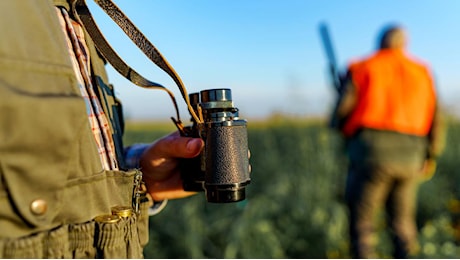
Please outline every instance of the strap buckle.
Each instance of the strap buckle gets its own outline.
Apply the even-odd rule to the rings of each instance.
[[[146,193],[145,186],[143,183],[142,177],[142,173],[140,170],[136,170],[136,172],[134,178],[134,183],[132,201],[132,207],[134,211],[137,216],[140,212],[140,207],[142,196]]]

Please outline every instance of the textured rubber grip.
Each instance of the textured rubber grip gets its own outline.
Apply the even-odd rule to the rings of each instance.
[[[206,184],[217,185],[222,185],[241,184],[250,181],[249,172],[248,145],[247,129],[246,125],[220,126],[216,126],[214,125],[208,129],[207,133],[206,150],[206,173],[205,180]]]

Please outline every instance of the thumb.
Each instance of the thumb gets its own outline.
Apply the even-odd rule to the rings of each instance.
[[[164,179],[173,174],[177,170],[179,158],[192,158],[199,155],[204,145],[203,140],[199,138],[181,137],[177,131],[160,139],[153,143],[143,154],[140,161],[140,166],[142,170],[146,175],[146,178],[150,177],[156,180]]]
[[[201,151],[204,145],[203,139],[198,138],[184,137],[180,136],[178,132],[176,132],[158,140],[154,145],[153,149],[156,155],[168,158],[192,158],[198,155]]]

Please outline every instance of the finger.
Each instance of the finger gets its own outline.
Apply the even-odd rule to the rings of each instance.
[[[180,136],[178,132],[169,135],[157,141],[155,147],[155,151],[157,155],[166,157],[185,158],[192,158],[198,155],[202,149],[204,145],[203,140],[199,138],[195,138],[185,137]]]
[[[156,201],[160,201],[166,199],[175,199],[187,197],[196,194],[196,192],[192,192],[184,191],[182,185],[182,181],[179,174],[176,174],[163,181],[157,182],[152,183],[149,188],[152,198]]]

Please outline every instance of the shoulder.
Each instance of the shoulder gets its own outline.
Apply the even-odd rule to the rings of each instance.
[[[376,52],[369,55],[363,57],[351,59],[348,64],[348,68],[350,72],[351,71],[361,68],[365,68],[368,64],[373,62],[378,58],[379,54],[379,52]]]
[[[406,53],[405,57],[408,62],[412,64],[413,67],[418,69],[419,71],[423,71],[424,73],[429,75],[432,76],[432,70],[430,64],[424,60],[414,55],[407,53]]]

